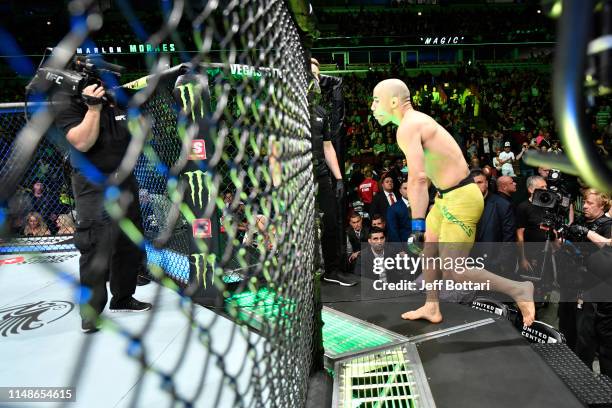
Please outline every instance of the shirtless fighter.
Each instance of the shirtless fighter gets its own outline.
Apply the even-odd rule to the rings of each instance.
[[[431,117],[412,108],[409,91],[405,83],[398,79],[388,79],[377,84],[373,91],[372,113],[379,123],[384,126],[391,122],[397,125],[397,143],[406,156],[408,168],[408,197],[412,212],[412,234],[408,241],[413,248],[422,246],[424,241],[424,256],[429,257],[439,256],[443,259],[467,258],[475,238],[476,227],[483,210],[484,202],[480,190],[469,176],[468,166],[459,147],[451,135]],[[535,320],[535,307],[533,301],[534,288],[532,282],[518,282],[507,279],[482,269],[466,269],[464,273],[458,273],[453,269],[442,269],[443,279],[452,279],[458,282],[489,283],[489,289],[507,294],[515,300],[523,316],[523,323],[528,326]],[[424,307],[402,314],[402,318],[409,320],[425,319],[437,324],[442,321],[437,290],[428,290]],[[428,202],[428,177],[440,192],[425,221]],[[424,281],[430,284],[439,278],[439,270],[424,268]]]

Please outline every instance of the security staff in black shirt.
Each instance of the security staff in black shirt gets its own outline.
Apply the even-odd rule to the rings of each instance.
[[[123,201],[129,203],[123,216],[142,232],[142,225],[137,182],[132,174],[119,181],[117,170],[126,152],[130,139],[127,123],[126,112],[116,106],[101,84],[93,84],[86,87],[79,97],[57,97],[53,104],[56,110],[56,125],[66,133],[66,138],[71,145],[71,162],[73,167],[72,184],[76,209],[76,231],[74,237],[75,245],[81,254],[79,262],[81,285],[91,291],[82,290],[81,303],[82,331],[88,334],[97,331],[96,320],[105,307],[107,300],[106,280],[110,280],[111,299],[110,306],[111,311],[128,311],[137,312],[149,310],[152,305],[132,298],[137,284],[137,273],[144,263],[144,253],[120,228],[105,210],[105,196],[111,185],[116,185]]]
[[[543,244],[541,247],[524,243],[532,243],[539,242],[544,243],[546,240],[546,233],[541,227],[545,213],[544,209],[538,206],[533,205],[532,198],[535,190],[547,188],[546,180],[540,176],[530,176],[527,180],[527,189],[529,196],[528,200],[519,204],[516,210],[517,238],[519,253],[519,264],[521,271],[530,274],[536,273],[541,264],[541,250],[543,250]]]
[[[340,272],[340,263],[343,258],[341,251],[341,234],[337,226],[338,208],[338,202],[344,194],[344,185],[336,154],[330,136],[330,129],[327,118],[327,113],[320,105],[319,66],[312,62],[311,67],[313,75],[308,94],[309,101],[313,163],[318,190],[316,198],[318,208],[323,214],[322,248],[325,270],[323,280],[344,286],[353,286],[358,283],[349,279]],[[330,171],[336,182],[335,192],[331,186]]]

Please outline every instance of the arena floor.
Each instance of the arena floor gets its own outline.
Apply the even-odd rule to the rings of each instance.
[[[209,358],[196,335],[197,330],[188,330],[189,324],[179,296],[172,290],[153,284],[137,288],[136,297],[140,300],[154,302],[155,313],[104,313],[120,330],[103,330],[93,335],[86,335],[80,332],[80,317],[70,281],[78,276],[78,257],[76,252],[23,255],[23,263],[3,264],[1,260],[16,259],[15,255],[0,255],[0,383],[4,387],[18,386],[59,387],[76,384],[76,403],[67,403],[71,407],[128,407],[138,397],[138,406],[147,407],[170,406],[171,399],[168,392],[162,389],[160,376],[154,372],[142,373],[138,359],[128,356],[129,334],[137,334],[151,318],[144,341],[146,359],[155,369],[171,374],[180,395],[195,396],[199,389],[203,390],[196,402],[197,406],[234,407],[234,392],[222,383],[223,378],[214,358]],[[212,328],[210,349],[225,356],[225,372],[236,375],[238,388],[243,390],[249,383],[250,368],[244,367],[247,344],[242,336],[235,336],[228,351],[227,335],[234,323],[196,304],[194,315],[198,322]],[[57,406],[57,403],[0,403],[0,406],[38,407]],[[47,311],[37,314],[24,311],[25,306],[34,304]],[[17,314],[25,319],[38,317],[39,321],[32,324],[30,330],[26,329],[25,320],[18,321]],[[43,261],[42,256],[52,257],[54,263],[26,263]],[[205,366],[208,370],[205,383],[200,385]],[[209,390],[220,391],[218,403],[211,405],[217,396]],[[256,343],[257,334],[249,333],[251,343]]]

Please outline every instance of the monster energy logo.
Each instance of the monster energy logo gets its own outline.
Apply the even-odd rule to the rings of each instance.
[[[196,277],[202,284],[205,289],[207,285],[208,265],[210,264],[212,272],[214,271],[216,256],[215,258],[215,254],[209,254],[207,257],[205,253],[199,253],[190,255],[193,257],[196,270]]]
[[[195,170],[197,171],[185,172],[185,174],[188,178],[191,191],[192,204],[195,208],[196,204],[196,199],[195,195],[196,187],[195,185],[196,184],[197,184],[199,208],[203,208],[203,198],[202,200],[204,186],[203,179],[206,174],[207,173],[200,170]],[[208,193],[208,199],[210,202],[210,183],[208,179],[206,179],[206,185]],[[195,180],[195,184],[194,183],[194,178]]]
[[[442,206],[441,210],[444,217],[445,218],[449,221],[461,227],[468,237],[471,237],[473,233],[473,229],[457,218],[452,214],[449,212],[447,207],[446,206]]]
[[[179,90],[184,111],[186,112],[191,111],[192,120],[196,121],[195,120],[196,116],[195,110],[196,100],[196,95],[197,95],[200,108],[200,117],[203,118],[204,116],[204,104],[201,93],[202,93],[202,87],[196,83],[190,82],[185,84],[176,86]]]

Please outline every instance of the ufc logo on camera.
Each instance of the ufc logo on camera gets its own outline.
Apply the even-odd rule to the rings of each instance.
[[[189,155],[189,160],[205,160],[206,158],[206,151],[205,140],[201,139],[194,139],[192,142],[191,151]]]

